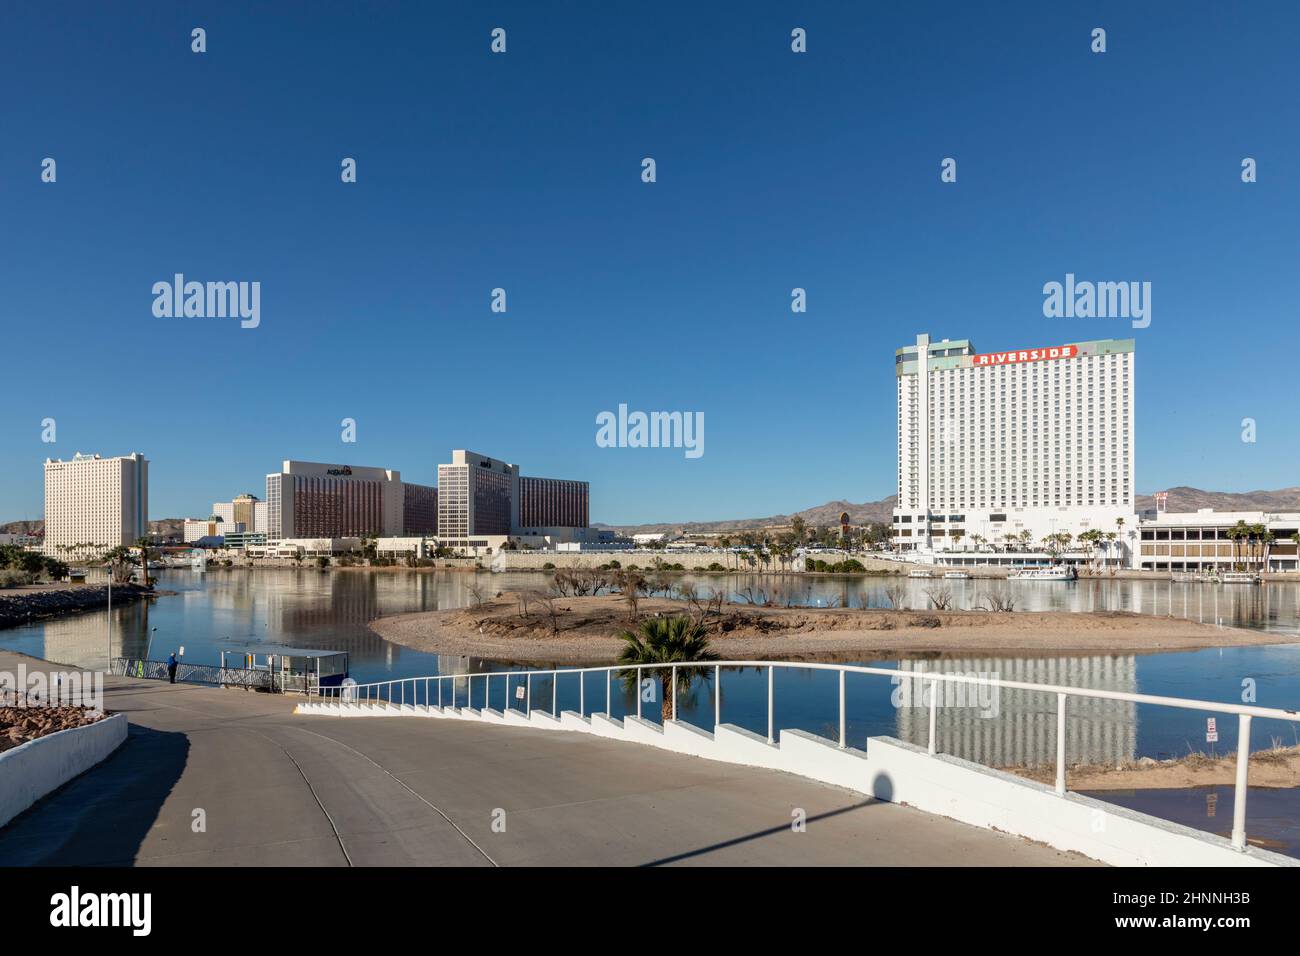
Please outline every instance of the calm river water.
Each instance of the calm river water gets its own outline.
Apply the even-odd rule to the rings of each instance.
[[[162,659],[183,645],[188,663],[216,663],[221,649],[234,650],[251,643],[348,650],[353,675],[359,682],[442,673],[475,673],[512,669],[501,662],[418,653],[384,641],[366,627],[377,616],[465,605],[475,580],[492,592],[538,585],[538,575],[529,573],[393,572],[237,569],[202,574],[184,570],[159,572],[159,586],[179,593],[113,610],[113,655]],[[1213,649],[1169,654],[903,660],[905,668],[973,672],[1016,679],[1237,702],[1252,681],[1259,705],[1289,708],[1300,706],[1300,643],[1270,647]],[[1017,582],[1018,610],[1125,610],[1296,634],[1300,585],[1228,586],[1146,581]],[[1205,743],[1205,715],[1122,703],[1072,701],[1068,745],[1071,760],[1105,761],[1186,754],[1189,750],[1231,752],[1235,746],[1236,720],[1218,719],[1219,742]],[[946,751],[991,765],[1054,760],[1055,699],[1022,692],[1002,692],[997,698],[942,701],[939,745]],[[884,589],[900,579],[742,575],[685,577],[739,595],[747,590],[810,605],[884,606]],[[886,733],[923,744],[927,735],[927,710],[909,705],[911,688],[882,677],[850,677],[847,708],[851,739]],[[1,646],[64,663],[103,667],[107,654],[107,612],[94,612],[0,632]],[[776,725],[831,734],[838,722],[837,684],[834,674],[792,671],[776,674]],[[758,673],[723,673],[723,720],[766,733],[766,677]],[[683,719],[711,726],[714,688],[702,680],[683,703]],[[1252,732],[1253,747],[1296,742],[1296,729],[1287,723],[1256,720]],[[951,580],[956,607],[971,607],[984,584]],[[561,678],[558,692],[560,709],[578,709],[578,680]],[[585,689],[588,709],[604,709],[604,683],[593,675]],[[635,708],[635,698],[615,683],[610,706],[616,716]],[[929,582],[903,579],[912,606],[923,607]],[[533,700],[550,705],[550,679],[535,680]],[[494,687],[493,707],[503,705],[504,685]]]

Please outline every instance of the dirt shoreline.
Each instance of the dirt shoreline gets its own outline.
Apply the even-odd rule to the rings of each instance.
[[[1146,759],[1119,766],[1084,766],[1067,768],[1067,781],[1070,791],[1138,790],[1143,789],[1182,789],[1218,785],[1232,786],[1235,782],[1236,754],[1214,757],[1203,754],[1191,754],[1185,757],[1161,761]],[[1249,785],[1253,787],[1290,788],[1300,786],[1300,745],[1253,751],[1249,767]],[[1004,769],[1019,776],[1049,784],[1054,782],[1055,770],[1051,767],[1009,767]]]
[[[1214,647],[1295,643],[1295,637],[1122,612],[1012,612],[789,608],[726,604],[710,621],[711,648],[725,659],[759,659],[841,661],[926,656],[1041,656],[1045,654],[1162,653]],[[623,643],[614,635],[629,626],[629,607],[621,596],[554,598],[556,634],[544,604],[532,601],[526,616],[516,596],[512,592],[471,607],[382,617],[370,623],[370,628],[386,640],[418,651],[532,664],[614,663]],[[684,601],[642,597],[637,608],[640,617],[681,614],[691,610]]]

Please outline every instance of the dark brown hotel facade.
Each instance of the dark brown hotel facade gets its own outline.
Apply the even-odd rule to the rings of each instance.
[[[587,528],[589,523],[589,483],[585,481],[519,476],[519,510],[518,525],[522,528]]]

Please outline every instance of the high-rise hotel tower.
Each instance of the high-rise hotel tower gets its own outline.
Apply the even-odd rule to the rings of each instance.
[[[45,463],[45,553],[59,557],[84,556],[119,546],[130,546],[149,533],[148,508],[149,461],[137,452],[126,456],[110,457],[77,454],[70,460],[47,459]]]
[[[898,419],[898,501],[893,515],[892,542],[901,549],[934,552],[974,548],[978,538],[1002,547],[1012,539],[1039,547],[1046,536],[1064,532],[1076,537],[1090,528],[1112,533],[1134,528],[1134,341],[1130,339],[1042,345],[1002,352],[979,353],[967,339],[932,342],[929,335],[918,335],[916,344],[896,351]]]

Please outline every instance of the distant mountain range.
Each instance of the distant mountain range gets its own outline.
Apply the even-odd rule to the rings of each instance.
[[[696,522],[667,522],[630,525],[595,523],[596,527],[610,528],[627,534],[668,532],[709,533],[727,530],[754,530],[769,527],[787,526],[797,515],[810,527],[838,525],[840,513],[848,512],[851,524],[889,523],[898,496],[890,496],[879,501],[859,503],[837,500],[789,514],[772,515],[768,517]],[[1167,510],[1181,512],[1209,508],[1219,511],[1241,511],[1300,512],[1300,487],[1237,493],[1208,491],[1186,486],[1169,488]],[[41,519],[0,523],[0,533],[22,534],[43,533],[44,523]],[[184,518],[169,518],[150,521],[150,533],[180,537]],[[1136,507],[1139,512],[1155,508],[1153,495],[1137,495]]]
[[[797,515],[810,527],[838,525],[840,513],[848,512],[851,524],[861,525],[871,522],[890,523],[897,496],[890,496],[875,502],[854,503],[842,500],[833,501],[787,515],[717,521],[669,523],[653,523],[634,525],[602,525],[628,534],[670,532],[693,533],[710,533],[728,530],[751,530],[788,525]],[[1168,488],[1167,511],[1195,511],[1202,508],[1211,508],[1217,511],[1300,511],[1300,487],[1237,493],[1207,491],[1186,486]],[[1137,495],[1136,508],[1139,512],[1156,508],[1153,495]]]
[[[44,521],[39,519],[32,520],[12,521],[0,525],[0,533],[17,534],[35,534],[44,535]],[[169,518],[150,521],[150,533],[159,535],[180,537],[183,532],[184,518]]]

